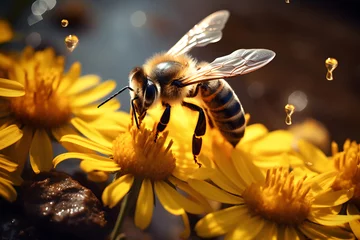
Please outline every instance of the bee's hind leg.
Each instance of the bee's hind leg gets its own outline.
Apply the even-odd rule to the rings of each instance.
[[[199,112],[199,115],[197,123],[194,134],[193,133],[192,146],[192,151],[194,158],[195,163],[200,167],[203,166],[197,161],[197,157],[200,153],[202,145],[202,136],[205,134],[206,130],[206,118],[204,112],[202,108],[194,104],[186,102],[182,102],[183,106],[195,111]]]
[[[154,142],[156,142],[158,137],[158,134],[163,131],[164,131],[170,119],[170,111],[171,107],[168,103],[164,103],[166,104],[162,104],[166,107],[161,117],[160,122],[158,122],[155,137]]]

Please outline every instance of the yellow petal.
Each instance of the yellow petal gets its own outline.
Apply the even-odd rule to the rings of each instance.
[[[115,99],[112,99],[104,105],[99,108],[98,109],[98,104],[92,104],[85,106],[74,108],[73,107],[73,111],[76,116],[81,118],[87,121],[93,121],[100,117],[102,118],[109,113],[113,112],[119,109],[121,105],[120,106],[120,102]]]
[[[33,171],[37,174],[43,171],[50,171],[52,168],[52,163],[51,158],[52,160],[53,154],[52,145],[49,137],[44,129],[38,129],[35,133],[31,144],[30,151],[30,161]]]
[[[334,181],[336,177],[337,173],[336,171],[331,171],[333,172],[329,172],[320,174],[308,179],[306,179],[305,186],[310,185],[312,189],[312,191],[317,192],[322,192],[322,191],[327,189],[330,188]]]
[[[299,226],[299,228],[308,238],[313,239],[344,239],[342,240],[349,239],[355,239],[353,235],[353,234],[350,233],[337,227],[329,227],[316,224],[306,221],[304,223]]]
[[[261,217],[248,215],[248,216],[244,217],[241,219],[241,223],[237,225],[235,229],[234,229],[225,236],[225,240],[240,239],[245,240],[249,240],[256,239],[256,237],[262,229],[264,225],[264,221]]]
[[[252,147],[251,148],[251,152],[252,152],[258,155],[271,155],[280,154],[284,152],[288,152],[292,150],[292,146],[291,145],[293,141],[294,137],[293,136],[289,131],[282,130],[279,130],[271,132],[261,139],[253,143]]]
[[[74,118],[71,120],[71,124],[79,131],[87,137],[93,141],[98,143],[103,146],[108,148],[112,148],[112,141],[111,141],[107,139],[103,136],[95,129],[89,124],[85,122],[79,118]]]
[[[85,90],[93,87],[99,84],[100,82],[100,77],[96,75],[84,75],[86,76],[79,77],[79,78],[75,80],[74,84],[67,90],[67,94],[70,95],[79,93]]]
[[[17,195],[16,191],[11,184],[5,181],[2,181],[2,178],[0,178],[0,196],[6,199],[7,201],[12,202],[16,200]]]
[[[310,143],[303,140],[300,140],[298,143],[299,153],[303,156],[305,165],[311,170],[320,173],[331,171],[335,170],[333,161],[329,161],[325,154],[319,149]]]
[[[263,227],[259,233],[257,237],[257,239],[264,239],[273,240],[277,240],[277,235],[278,225],[274,222],[265,220],[264,223]]]
[[[109,174],[105,172],[101,171],[94,171],[90,172],[87,172],[87,176],[88,180],[99,183],[104,182],[106,182],[108,180],[109,176]],[[81,165],[82,161],[80,164],[80,169],[81,167]]]
[[[73,101],[71,103],[72,107],[77,107],[86,105],[94,102],[106,96],[112,91],[114,90],[116,86],[116,82],[112,80],[107,80],[109,81],[106,81],[94,88],[86,91],[75,96]]]
[[[59,155],[53,159],[54,168],[55,167],[60,163],[65,160],[70,159],[87,159],[100,162],[104,161],[107,162],[114,162],[110,159],[96,154],[83,153],[71,152],[67,152],[69,153],[64,153]]]
[[[10,25],[7,21],[3,20],[0,20],[0,43],[8,42],[9,41],[13,38],[14,34]]]
[[[15,97],[24,96],[25,94],[24,88],[23,85],[16,81],[0,78],[0,96],[5,97]]]
[[[4,155],[0,154],[0,169],[3,169],[9,172],[14,172],[16,169],[18,165],[15,163],[7,159],[6,158]]]
[[[222,172],[224,177],[225,178],[230,182],[234,183],[235,186],[240,190],[245,189],[246,183],[239,175],[237,171],[231,158],[224,155],[223,148],[223,147],[217,144],[214,144],[213,146],[214,160],[219,168],[220,172]]]
[[[187,215],[184,210],[183,213],[181,215],[184,225],[184,230],[180,235],[181,238],[184,239],[188,239],[190,235],[191,230],[190,229],[190,225],[189,220]]]
[[[205,210],[205,212],[212,212],[213,210],[213,209],[206,198],[204,198],[201,194],[191,187],[190,186],[189,184],[183,181],[172,176],[170,176],[168,180],[177,188],[178,188],[188,194],[189,198],[192,198],[202,205]]]
[[[130,174],[129,174],[122,176],[107,186],[104,190],[102,196],[102,200],[105,206],[110,206],[108,207],[113,208],[129,191],[134,181],[134,176]]]
[[[360,224],[359,220],[357,220],[349,222],[351,229],[357,238],[360,239]],[[349,203],[347,207],[347,214],[350,215],[354,216],[355,215],[360,215],[360,213],[356,206],[354,204],[350,203]]]
[[[80,77],[81,69],[81,64],[78,62],[74,62],[76,63],[73,63],[69,70],[66,74],[61,81],[59,86],[57,90],[58,93],[60,94],[69,89],[74,82]]]
[[[240,204],[244,202],[242,198],[233,195],[228,193],[223,190],[218,188],[207,182],[199,180],[193,179],[189,179],[188,182],[191,187],[207,198],[211,200],[217,201],[222,203],[233,204]]]
[[[237,225],[242,224],[240,220],[242,220],[249,217],[247,207],[240,205],[231,207],[212,213],[206,215],[205,217],[198,221],[195,227],[195,230],[198,236],[207,238],[212,237],[223,235],[234,229]]]
[[[254,141],[259,139],[263,137],[268,133],[268,129],[262,124],[252,124],[248,126],[246,126],[246,130],[244,136],[240,141],[237,148],[242,147],[240,146]]]
[[[232,159],[236,169],[238,173],[247,185],[248,186],[252,184],[250,183],[263,182],[265,179],[265,177],[259,168],[254,165],[252,161],[252,155],[243,151],[239,149],[234,149],[234,151],[232,151]]]
[[[120,170],[120,168],[117,163],[116,163],[112,161],[102,161],[90,159],[85,159],[81,162],[82,170],[84,170],[86,172],[100,171],[109,172],[115,172]]]
[[[21,173],[27,161],[29,154],[29,150],[32,142],[33,136],[33,131],[31,127],[24,126],[22,130],[23,134],[22,138],[17,142],[13,145],[7,148],[7,155],[12,157],[12,160],[16,162],[19,166],[17,171]]]
[[[137,201],[136,205],[135,216],[135,225],[139,228],[143,230],[147,228],[149,225],[151,221],[153,213],[154,205],[154,198],[152,186],[151,181],[147,179],[144,179],[142,183]]]
[[[69,125],[64,125],[64,126],[57,128],[53,128],[52,130],[52,134],[59,143],[60,141],[60,140],[63,136],[73,134],[71,135],[75,135],[79,134],[74,128],[73,126]],[[72,143],[68,142],[63,142],[60,144],[68,150],[68,151],[73,152],[91,153],[95,154],[95,152],[94,151]]]
[[[10,68],[13,64],[13,60],[9,57],[5,55],[0,53],[0,68],[6,69]],[[14,78],[9,78],[12,79]]]
[[[155,181],[155,191],[161,203],[165,209],[169,212],[174,215],[181,215],[183,209],[188,212],[195,214],[201,214],[205,212],[205,209],[199,204],[187,198],[182,195],[177,191],[166,183],[162,181]]]
[[[295,229],[295,228],[291,226],[287,226],[285,229],[285,233],[284,238],[285,240],[289,239],[294,240],[305,240],[305,239],[304,235],[298,232],[299,231]]]
[[[68,142],[96,151],[102,153],[106,155],[111,155],[113,154],[112,150],[97,143],[82,137],[77,135],[64,135],[60,140],[60,142]]]
[[[326,215],[320,214],[316,214],[316,212],[314,212],[308,216],[308,219],[313,222],[321,224],[325,226],[338,226],[341,224],[347,223],[353,221],[358,220],[360,219],[360,215],[351,216],[349,215],[338,215],[330,214]]]
[[[0,150],[5,148],[13,144],[19,140],[23,135],[22,131],[14,124],[8,126],[0,131]]]
[[[335,206],[342,204],[348,201],[352,198],[354,191],[345,189],[343,190],[335,191],[331,189],[327,191],[316,195],[314,200],[312,203],[312,208],[321,208]]]

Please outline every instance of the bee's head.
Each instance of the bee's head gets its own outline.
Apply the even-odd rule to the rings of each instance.
[[[158,89],[155,83],[146,76],[142,68],[136,67],[131,71],[129,76],[131,88],[135,91],[130,92],[131,95],[131,99],[135,99],[133,103],[134,103],[134,110],[138,115],[140,122],[145,116],[147,111],[158,98]]]

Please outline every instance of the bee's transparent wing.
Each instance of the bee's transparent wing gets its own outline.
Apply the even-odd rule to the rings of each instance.
[[[205,46],[210,43],[218,42],[222,37],[222,32],[221,32],[225,25],[227,21],[229,16],[229,12],[225,10],[221,10],[211,14],[197,24],[178,41],[167,53],[175,56],[189,52],[193,47],[200,47]]]
[[[190,76],[186,76],[181,80],[181,84],[185,86],[215,79],[228,78],[248,73],[256,70],[264,66],[272,60],[275,56],[275,52],[265,49],[239,49],[230,54],[229,55],[217,58],[212,62],[200,68],[200,69]]]

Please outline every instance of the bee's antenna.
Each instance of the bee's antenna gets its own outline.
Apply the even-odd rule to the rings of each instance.
[[[98,108],[100,107],[109,101],[113,98],[117,96],[119,94],[128,89],[131,91],[134,91],[131,87],[127,86],[123,88],[111,96],[99,105],[96,107]]]

